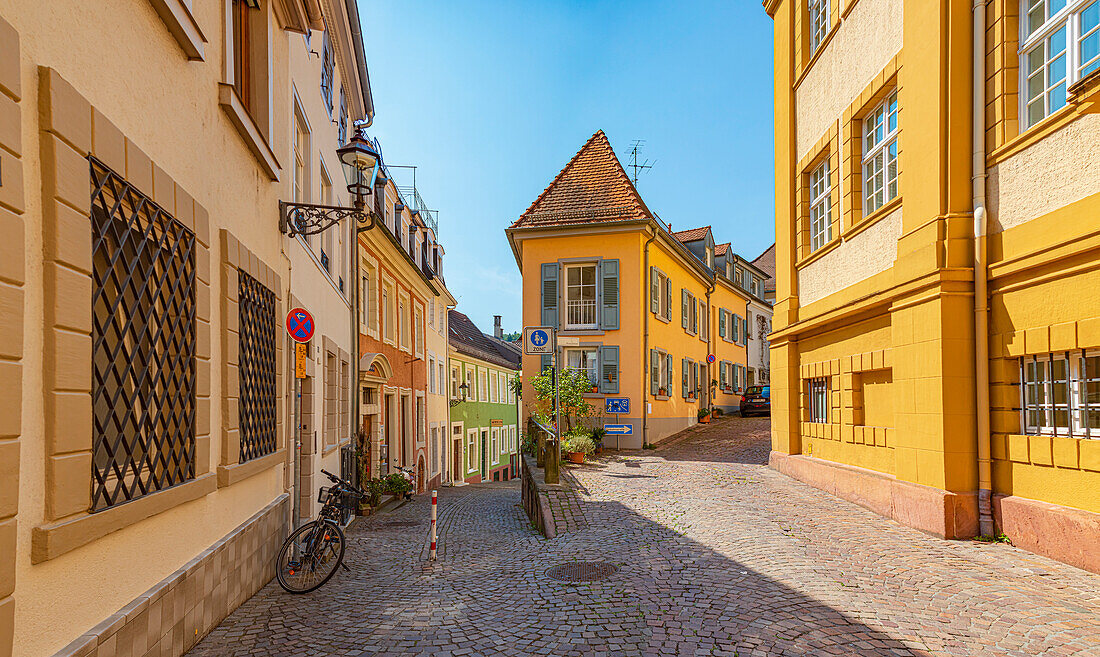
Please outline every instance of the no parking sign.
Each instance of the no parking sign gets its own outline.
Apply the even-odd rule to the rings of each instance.
[[[288,313],[286,320],[286,329],[291,338],[297,342],[302,343],[306,343],[313,337],[315,329],[315,323],[311,314],[306,310],[302,308],[293,308]]]

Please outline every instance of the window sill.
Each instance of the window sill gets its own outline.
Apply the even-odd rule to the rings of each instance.
[[[659,395],[653,395],[654,399],[658,400],[659,401],[666,401],[670,399],[671,398],[667,395],[661,395],[657,394]]]
[[[840,245],[842,241],[840,236],[836,236],[827,243],[795,263],[795,268],[800,269],[805,267],[823,257]]]
[[[655,319],[662,322],[667,324],[671,323],[671,318],[667,318],[659,314],[655,313],[650,313],[653,314]]]
[[[587,398],[603,398],[609,393],[594,393],[588,392],[590,393],[582,393],[582,397]]]
[[[871,226],[900,207],[902,203],[902,196],[899,195],[846,229],[841,235],[842,239],[846,240],[850,239]]]
[[[224,83],[219,83],[219,103],[250,149],[271,181],[278,182],[281,168],[274,154],[236,93],[232,85]]]
[[[1069,104],[1027,129],[1016,137],[990,152],[987,158],[987,166],[991,167],[1019,153],[1065,127],[1080,118],[1086,111],[1071,98]]]
[[[204,46],[207,41],[187,5],[181,0],[150,0],[151,4],[190,61],[205,61]]]
[[[93,514],[87,513],[74,518],[36,527],[32,531],[31,562],[35,564],[50,560],[116,531],[122,529],[177,506],[203,497],[217,489],[217,477],[212,473],[207,473],[187,482]]]
[[[569,328],[565,328],[560,331],[559,335],[564,336],[582,336],[603,335],[605,334],[605,330],[597,328],[573,329]]]
[[[230,486],[269,469],[280,463],[284,462],[286,457],[281,451],[277,450],[269,454],[243,463],[227,465],[219,465],[217,469],[218,488]]]
[[[834,21],[828,32],[801,70],[793,86],[796,91],[801,83],[813,68],[815,64],[827,47],[838,30],[841,21]]]

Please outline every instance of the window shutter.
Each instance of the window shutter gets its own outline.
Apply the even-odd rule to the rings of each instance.
[[[551,359],[551,355],[547,354],[543,354],[540,358],[540,370],[539,374],[541,374],[545,371],[552,366]]]
[[[726,362],[722,361],[719,366],[719,388],[725,388],[726,384]]]
[[[727,311],[723,308],[719,308],[719,317],[718,328],[719,336],[724,339],[727,337],[727,332],[726,319]]]
[[[601,300],[601,329],[619,329],[619,259],[605,259],[600,262]]]
[[[682,312],[682,327],[687,330],[689,323],[690,309],[689,302],[689,298],[687,290],[683,289],[681,290]]]
[[[541,267],[542,282],[541,293],[541,321],[543,326],[558,327],[558,263],[544,263]]]
[[[748,312],[745,323],[745,332],[746,342],[751,341],[752,337],[751,331],[752,317],[751,312]]]
[[[600,392],[607,393],[619,393],[618,372],[618,357],[619,347],[606,345],[599,348],[600,376]]]
[[[671,321],[672,315],[672,284],[671,279],[666,277],[665,280],[665,319]]]
[[[651,395],[657,395],[659,391],[659,373],[660,367],[659,358],[659,354],[656,350],[652,349],[650,351],[650,363]]]
[[[688,364],[687,359],[681,359],[682,371],[682,397],[686,399],[688,392]]]
[[[651,279],[650,288],[650,294],[651,312],[657,315],[660,311],[660,297],[661,293],[659,276],[655,267],[650,267],[650,274]]]
[[[673,364],[673,356],[670,354],[666,354],[665,361],[665,384],[666,382],[668,396],[672,397],[672,376],[674,371]]]

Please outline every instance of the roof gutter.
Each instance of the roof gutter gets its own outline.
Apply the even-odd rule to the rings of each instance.
[[[371,89],[360,19],[356,0],[344,0],[349,19],[349,26],[352,36],[358,68],[358,71],[362,86],[366,120],[362,127],[370,127],[373,122],[375,111]]]

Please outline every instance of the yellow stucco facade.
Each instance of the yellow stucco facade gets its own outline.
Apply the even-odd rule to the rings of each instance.
[[[777,289],[772,344],[774,467],[920,529],[955,539],[973,536],[995,524],[1017,544],[1097,571],[1100,563],[1100,435],[1087,404],[1100,402],[1090,351],[1100,347],[1100,188],[1094,145],[1100,141],[1100,118],[1094,112],[1098,76],[1071,67],[1066,101],[1021,99],[1021,54],[1019,8],[1017,0],[993,0],[975,8],[968,3],[835,0],[813,18],[805,1],[765,1],[775,29],[775,94]],[[1058,29],[1059,13],[1031,33]],[[1071,2],[1067,10],[1073,22],[1085,4]],[[1046,392],[1027,392],[1027,376]]]

